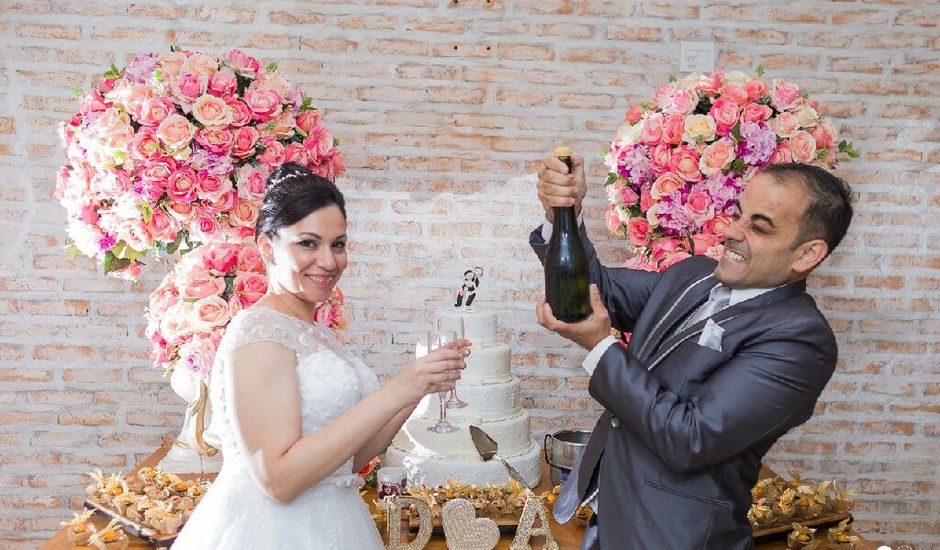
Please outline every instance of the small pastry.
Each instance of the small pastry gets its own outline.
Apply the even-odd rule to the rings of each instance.
[[[805,527],[796,522],[792,524],[793,529],[788,536],[787,541],[787,548],[790,550],[800,550],[804,548],[814,541],[814,534],[816,529]]]
[[[103,529],[95,532],[90,538],[90,543],[99,550],[126,550],[129,544],[129,539],[122,529],[116,525],[118,520],[114,519]]]
[[[75,546],[79,546],[88,544],[89,540],[95,529],[94,525],[89,520],[95,510],[83,510],[82,513],[74,513],[74,518],[70,521],[64,521],[59,524],[67,529],[67,537]]]

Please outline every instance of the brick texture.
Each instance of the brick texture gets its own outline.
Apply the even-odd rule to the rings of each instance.
[[[940,8],[931,0],[813,0],[770,4],[753,0],[492,0],[423,0],[160,2],[41,0],[0,2],[0,258],[0,548],[35,548],[70,515],[89,469],[126,470],[176,430],[184,407],[148,363],[142,313],[149,293],[169,267],[164,264],[135,285],[104,279],[89,260],[64,256],[64,212],[51,196],[60,162],[55,125],[79,108],[68,87],[89,87],[95,74],[141,50],[166,51],[171,44],[217,54],[235,46],[279,67],[313,97],[347,156],[350,171],[339,183],[351,201],[352,262],[341,285],[349,297],[354,322],[348,340],[382,377],[401,368],[434,309],[448,302],[467,265],[485,266],[480,305],[498,309],[536,432],[591,426],[598,413],[578,364],[585,353],[537,326],[533,309],[541,288],[540,269],[525,241],[541,214],[531,183],[521,178],[545,152],[564,140],[589,159],[592,177],[587,206],[589,228],[606,263],[624,261],[625,245],[605,236],[603,169],[593,152],[604,149],[629,104],[646,97],[678,69],[678,40],[715,38],[721,65],[747,71],[763,63],[770,76],[791,79],[809,90],[864,155],[839,170],[856,188],[858,219],[842,249],[824,264],[809,287],[839,336],[840,365],[813,419],[772,448],[766,462],[779,470],[798,466],[807,478],[831,477],[858,491],[857,526],[876,542],[940,550],[940,447],[940,321],[940,186],[940,93]]]

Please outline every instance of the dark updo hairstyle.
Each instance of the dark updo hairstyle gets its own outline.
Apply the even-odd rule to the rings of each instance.
[[[325,207],[338,206],[345,220],[346,216],[344,196],[330,180],[315,174],[308,169],[295,163],[285,163],[272,172],[267,180],[266,190],[256,224],[256,240],[261,234],[273,239],[281,228],[293,225],[315,211]]]

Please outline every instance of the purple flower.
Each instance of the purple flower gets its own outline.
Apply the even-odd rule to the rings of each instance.
[[[234,169],[230,158],[226,155],[212,153],[204,149],[197,149],[190,157],[189,161],[193,169],[197,171],[204,171],[214,175],[226,176],[232,173]]]
[[[113,236],[109,235],[105,235],[98,241],[99,249],[103,252],[107,252],[113,247],[116,242],[116,240]]]
[[[649,147],[642,145],[634,145],[632,148],[622,153],[622,157],[618,163],[618,172],[621,177],[629,181],[634,190],[638,192],[643,185],[649,183],[652,179],[653,174],[650,162],[650,151]]]
[[[124,77],[128,80],[135,83],[143,83],[151,76],[157,64],[152,54],[146,54],[142,53],[137,55],[131,63],[125,68]]]
[[[738,143],[738,156],[743,159],[746,163],[754,165],[764,165],[770,158],[777,145],[777,139],[776,135],[773,131],[758,123],[750,122],[743,122],[740,127],[740,134],[744,137],[744,141]]]

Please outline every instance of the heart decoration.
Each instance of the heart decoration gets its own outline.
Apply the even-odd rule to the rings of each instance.
[[[492,550],[498,542],[500,537],[500,532],[496,522],[488,518],[477,518],[473,504],[468,499],[454,499],[447,502],[443,507],[441,515],[448,550]]]

